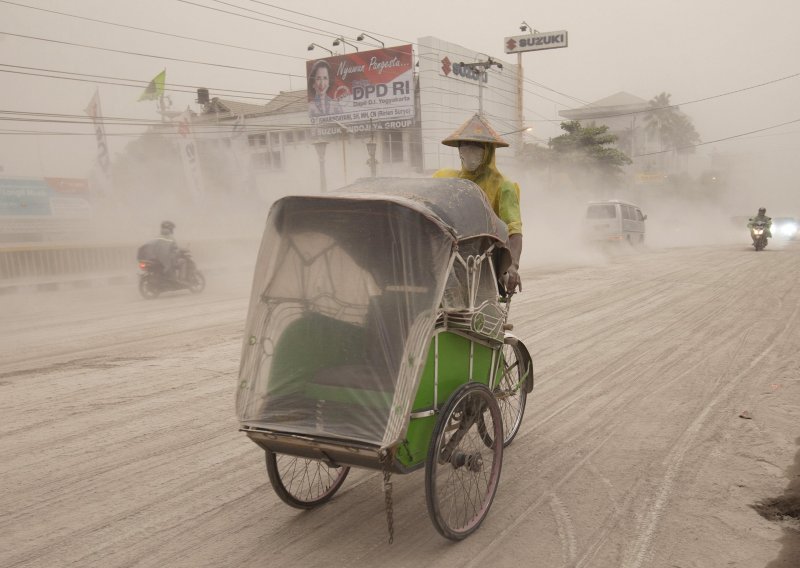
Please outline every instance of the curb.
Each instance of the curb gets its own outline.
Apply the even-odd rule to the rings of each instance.
[[[134,275],[118,275],[88,276],[68,279],[37,281],[21,281],[4,283],[0,282],[0,295],[7,295],[19,293],[29,293],[50,292],[73,289],[81,289],[106,286],[124,285],[135,283],[138,278]]]

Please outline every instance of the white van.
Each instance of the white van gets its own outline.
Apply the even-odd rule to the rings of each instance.
[[[643,244],[645,237],[645,221],[648,217],[643,214],[639,206],[629,202],[618,200],[609,200],[605,201],[595,201],[587,203],[586,217],[584,223],[584,235],[585,239],[592,242],[625,241],[631,244]]]

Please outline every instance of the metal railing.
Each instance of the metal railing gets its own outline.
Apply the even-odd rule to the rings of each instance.
[[[38,243],[36,244],[0,245],[0,282],[21,281],[44,281],[90,274],[127,274],[136,272],[136,256],[139,244],[129,244],[123,243],[103,245],[95,244],[66,244]],[[219,262],[225,259],[232,248],[245,253],[245,257],[255,259],[257,251],[257,241],[250,239],[222,239],[199,242],[191,246],[193,255],[202,261]]]
[[[112,245],[108,246],[90,245],[64,245],[43,244],[39,245],[23,245],[0,247],[0,280],[38,280],[56,277],[92,273],[108,273],[130,271],[135,260],[137,247],[132,245]]]

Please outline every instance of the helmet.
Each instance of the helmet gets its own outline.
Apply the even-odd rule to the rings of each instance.
[[[758,213],[761,215],[766,213],[766,208],[762,207],[760,209],[759,207]]]
[[[161,224],[161,229],[164,230],[172,231],[175,229],[175,225],[173,222],[169,221],[163,221]]]
[[[476,114],[443,141],[442,144],[453,147],[459,147],[461,142],[475,142],[491,144],[496,147],[508,147],[509,145],[506,141],[502,139],[483,117],[478,114]]]

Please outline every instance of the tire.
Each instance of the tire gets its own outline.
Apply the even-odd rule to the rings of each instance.
[[[437,418],[429,448],[425,469],[426,501],[429,515],[434,526],[441,535],[452,540],[462,540],[475,531],[486,517],[493,501],[499,482],[502,465],[503,445],[499,443],[487,443],[487,432],[491,440],[502,440],[502,419],[497,401],[487,386],[477,383],[469,383],[454,391]]]
[[[504,344],[502,349],[503,353],[503,373],[498,383],[492,391],[497,400],[501,415],[504,435],[503,446],[507,447],[513,440],[518,433],[525,410],[528,392],[522,379],[525,372],[524,364],[526,359],[517,345],[509,344]]]
[[[189,287],[190,292],[194,294],[200,293],[204,290],[206,283],[204,277],[200,271],[195,270],[192,276],[192,283]]]
[[[153,284],[149,278],[140,278],[139,285],[139,291],[143,298],[148,299],[154,299],[159,296],[160,292]]]
[[[268,476],[272,486],[279,498],[287,504],[298,509],[312,509],[330,500],[342,485],[349,472],[349,467],[344,466],[332,467],[321,461],[317,460],[276,453],[266,450],[266,464]]]

